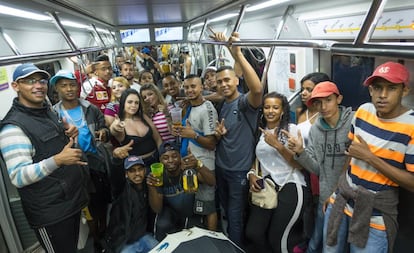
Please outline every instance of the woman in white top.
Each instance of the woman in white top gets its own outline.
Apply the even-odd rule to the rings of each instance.
[[[300,166],[293,160],[293,153],[284,145],[287,145],[287,137],[282,130],[288,131],[292,135],[297,135],[297,129],[295,124],[289,123],[290,119],[290,111],[289,104],[285,96],[272,92],[264,96],[262,133],[256,148],[256,155],[261,172],[263,177],[269,177],[277,184],[276,188],[279,189],[278,200],[278,206],[274,209],[266,209],[253,205],[251,207],[246,228],[246,236],[248,240],[247,252],[271,252],[275,253],[282,252],[292,252],[292,248],[300,241],[302,233],[302,227],[300,223],[303,210],[303,201],[308,193],[304,177],[300,170]],[[260,187],[256,180],[260,179],[253,173],[249,171],[248,176],[250,184],[250,191],[260,191]]]
[[[302,136],[304,139],[305,146],[307,143],[308,135],[310,128],[315,121],[317,117],[318,113],[317,109],[313,106],[308,108],[306,105],[307,100],[309,99],[314,88],[318,83],[325,81],[330,81],[330,80],[327,74],[319,72],[315,72],[305,75],[301,80],[301,97],[302,103],[301,107],[296,109],[296,122],[298,127],[301,131]]]

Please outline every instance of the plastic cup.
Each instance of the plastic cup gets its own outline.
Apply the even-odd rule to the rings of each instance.
[[[181,126],[182,124],[182,109],[178,107],[175,107],[171,109],[170,112],[173,126]]]
[[[164,165],[161,163],[154,163],[150,165],[152,175],[156,178],[158,179],[158,183],[155,184],[155,186],[162,186],[163,184],[163,177]]]

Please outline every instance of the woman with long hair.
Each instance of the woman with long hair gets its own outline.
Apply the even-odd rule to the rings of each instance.
[[[288,138],[287,133],[296,136],[297,132],[296,125],[289,123],[290,119],[290,109],[289,104],[285,96],[275,92],[271,92],[264,96],[262,124],[260,129],[262,133],[256,147],[256,157],[257,161],[251,171],[247,174],[248,176],[251,192],[257,192],[261,190],[261,185],[257,182],[260,178],[254,173],[256,165],[260,171],[263,178],[270,178],[276,185],[278,192],[278,206],[273,209],[265,209],[251,204],[246,228],[246,236],[248,240],[247,252],[276,253],[284,252],[282,253],[292,252],[292,248],[300,241],[302,233],[301,218],[304,207],[303,203],[308,194],[306,183],[303,175],[298,164],[293,159],[293,153],[286,147]]]
[[[140,92],[141,96],[143,100],[143,109],[145,114],[152,119],[152,121],[157,129],[163,141],[172,141],[176,138],[171,134],[171,130],[170,128],[171,124],[171,120],[169,110],[170,109],[166,103],[159,89],[153,84],[146,84],[141,87]]]
[[[144,114],[141,97],[137,91],[133,89],[127,89],[122,94],[119,106],[119,111],[110,127],[111,134],[123,145],[125,145],[133,141],[129,155],[133,155],[140,156],[144,161],[147,166],[159,160],[158,153],[158,148],[161,144],[162,140],[156,128],[149,117]]]
[[[112,91],[111,94],[111,101],[107,105],[104,112],[106,126],[109,127],[115,119],[115,115],[117,115],[119,110],[119,102],[123,91],[130,88],[130,85],[127,79],[123,77],[116,77],[112,79],[111,80],[111,84],[110,86]]]
[[[317,108],[314,106],[307,107],[306,102],[311,96],[311,94],[314,88],[318,83],[326,81],[331,81],[328,75],[324,73],[320,72],[313,72],[315,73],[310,73],[304,76],[300,81],[301,85],[301,95],[302,105],[296,109],[296,121],[303,137],[306,145],[308,134],[311,126],[315,121],[317,117],[318,113]]]

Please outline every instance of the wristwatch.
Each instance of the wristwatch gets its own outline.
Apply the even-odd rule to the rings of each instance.
[[[194,140],[197,140],[198,139],[200,135],[196,132],[195,133]]]
[[[200,169],[203,167],[203,164],[201,160],[197,160],[197,168]]]

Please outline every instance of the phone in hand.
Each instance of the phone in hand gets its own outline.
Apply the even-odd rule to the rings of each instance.
[[[264,189],[265,188],[264,185],[264,179],[262,178],[257,180],[256,179],[256,183],[259,185],[260,189]]]

